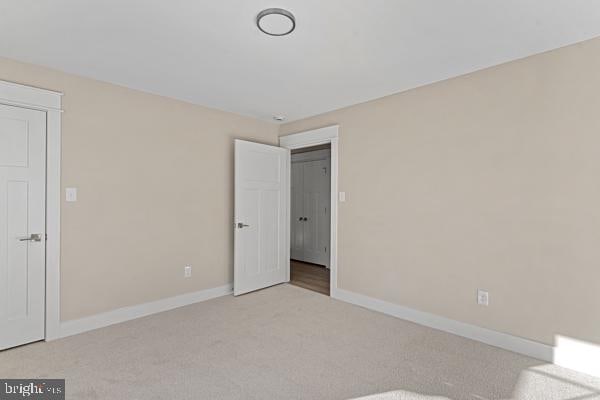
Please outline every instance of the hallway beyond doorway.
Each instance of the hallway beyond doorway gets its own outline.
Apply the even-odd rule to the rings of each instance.
[[[330,296],[330,270],[323,266],[294,260],[290,260],[290,284]]]

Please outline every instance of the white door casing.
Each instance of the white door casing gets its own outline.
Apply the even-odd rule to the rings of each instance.
[[[288,227],[289,191],[289,176],[290,154],[288,149],[239,140],[235,140],[235,181],[234,256],[234,295],[238,295],[288,281],[289,277],[289,231]]]
[[[46,112],[5,105],[0,105],[0,350],[43,339],[45,335],[45,270],[46,218],[45,214],[46,180]]]

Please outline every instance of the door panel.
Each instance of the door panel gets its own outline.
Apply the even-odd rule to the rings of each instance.
[[[11,321],[21,319],[27,317],[27,309],[28,302],[26,296],[28,290],[27,261],[27,257],[28,247],[26,243],[15,240],[9,240],[6,246],[7,258],[7,281],[6,318]],[[29,186],[27,181],[8,181],[6,187],[7,208],[8,212],[6,228],[7,227],[8,238],[19,238],[27,236],[28,228],[27,223]]]
[[[293,163],[291,167],[291,219],[290,223],[291,235],[291,258],[299,260],[303,260],[304,256],[303,249],[304,223],[301,219],[304,217],[303,196],[303,163]]]
[[[240,140],[235,140],[235,179],[234,294],[238,295],[287,281],[289,276],[288,240],[284,240],[288,235],[289,171],[289,150]]]
[[[12,347],[44,338],[45,260],[45,164],[46,116],[44,112],[15,107],[0,105],[0,228],[0,299],[0,349]],[[40,234],[40,241],[27,241],[31,234]]]
[[[329,239],[328,226],[328,215],[327,210],[329,207],[329,175],[328,170],[329,164],[327,160],[318,160],[304,163],[304,213],[306,217],[304,231],[304,261],[322,265],[329,265],[327,248]]]
[[[260,254],[263,256],[262,261],[262,270],[267,272],[278,271],[280,256],[281,250],[280,241],[280,237],[283,233],[280,229],[280,213],[282,209],[280,202],[280,190],[266,190],[261,193],[260,234]]]
[[[241,215],[245,215],[244,223],[248,225],[244,230],[239,232],[241,240],[242,253],[244,262],[242,263],[244,272],[248,277],[253,277],[260,274],[260,242],[258,232],[258,220],[260,211],[260,200],[261,192],[257,190],[242,188],[239,194],[245,199],[241,206]]]

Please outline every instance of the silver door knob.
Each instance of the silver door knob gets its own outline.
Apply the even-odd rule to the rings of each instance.
[[[42,234],[36,233],[38,234],[32,234],[27,238],[23,238],[19,240],[21,241],[28,241],[41,242],[42,238]]]
[[[237,224],[237,228],[242,229],[240,228],[248,227],[250,226],[241,222],[240,222],[238,223]]]

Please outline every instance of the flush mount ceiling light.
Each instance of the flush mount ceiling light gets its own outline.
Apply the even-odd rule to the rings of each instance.
[[[285,116],[277,115],[272,117],[275,121],[282,122],[286,120]]]
[[[258,28],[265,34],[273,36],[283,36],[291,33],[295,28],[295,18],[292,13],[284,9],[278,8],[270,8],[262,11],[257,15],[256,22]]]

